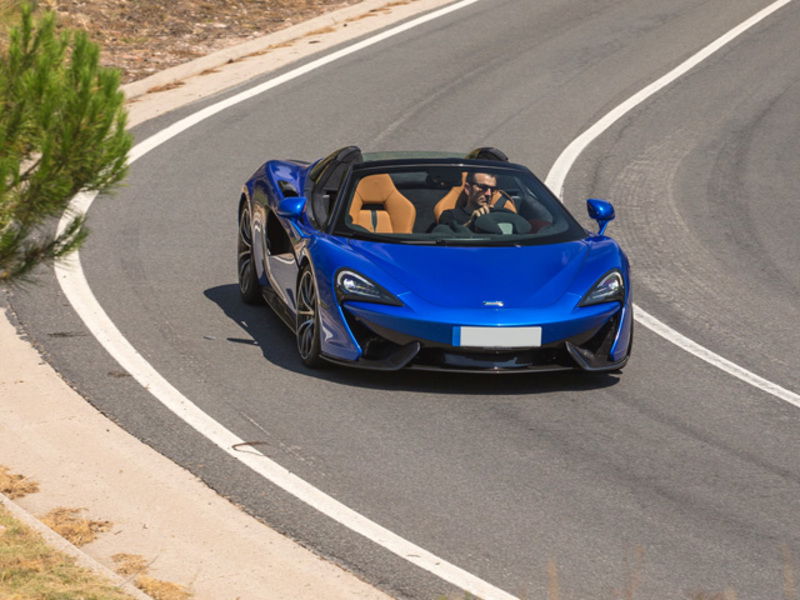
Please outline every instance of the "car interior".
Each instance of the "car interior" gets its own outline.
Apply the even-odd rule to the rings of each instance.
[[[451,167],[431,167],[424,169],[399,171],[366,175],[358,181],[349,209],[347,223],[351,228],[386,234],[403,234],[446,233],[438,223],[443,211],[455,208],[461,198],[468,172],[455,170]],[[512,213],[520,218],[514,219],[510,217],[506,220],[514,224],[511,228],[490,226],[484,233],[534,233],[553,223],[554,219],[550,212],[528,192],[524,193],[513,175],[497,174],[499,190],[494,193],[491,202],[492,207]]]

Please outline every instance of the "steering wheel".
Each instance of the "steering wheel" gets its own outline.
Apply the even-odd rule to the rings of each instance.
[[[489,212],[477,218],[472,224],[474,231],[481,233],[485,233],[501,235],[518,234],[525,234],[530,232],[532,228],[530,223],[525,219],[509,209],[501,208],[492,208]]]

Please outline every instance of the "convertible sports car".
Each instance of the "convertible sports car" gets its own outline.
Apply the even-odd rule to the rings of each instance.
[[[621,248],[603,232],[615,213],[610,203],[588,199],[588,214],[600,224],[597,234],[585,230],[546,187],[525,167],[511,163],[501,151],[482,147],[466,155],[438,153],[365,153],[351,145],[314,162],[270,160],[244,184],[238,208],[238,278],[242,300],[252,305],[266,301],[296,334],[299,356],[309,368],[329,362],[377,370],[417,369],[498,373],[574,369],[605,371],[622,369],[631,354],[633,322],[629,263]]]

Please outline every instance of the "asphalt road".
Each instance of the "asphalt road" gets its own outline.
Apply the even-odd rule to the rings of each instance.
[[[80,258],[97,299],[132,344],[182,393],[266,455],[340,501],[407,539],[520,598],[545,597],[549,560],[557,564],[562,598],[681,598],[733,588],[740,599],[783,598],[786,553],[793,553],[796,577],[800,570],[800,409],[714,369],[640,326],[632,359],[621,376],[573,373],[538,376],[482,377],[410,373],[380,374],[333,368],[311,373],[297,359],[292,336],[268,310],[240,305],[235,284],[236,199],[242,182],[267,158],[315,158],[351,142],[365,149],[464,149],[493,144],[544,177],[565,145],[609,110],[763,7],[767,1],[484,0],[274,89],[205,121],[137,160],[124,187],[112,198],[99,198],[90,211],[91,236]],[[790,390],[800,390],[800,240],[795,227],[800,218],[800,4],[792,2],[619,121],[583,153],[567,179],[563,201],[588,226],[583,199],[597,196],[614,202],[618,217],[608,231],[622,242],[633,262],[636,303],[700,344]],[[460,597],[456,589],[309,509],[222,453],[163,408],[101,349],[69,306],[50,272],[42,272],[40,287],[14,293],[11,302],[21,324],[59,370],[102,411],[254,514],[400,598]],[[136,128],[140,140],[203,105],[197,105]]]

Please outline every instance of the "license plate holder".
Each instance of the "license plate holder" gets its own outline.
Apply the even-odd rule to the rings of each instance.
[[[516,348],[541,347],[542,328],[538,326],[512,327],[489,327],[461,326],[455,328],[456,346],[463,347],[512,349]]]

